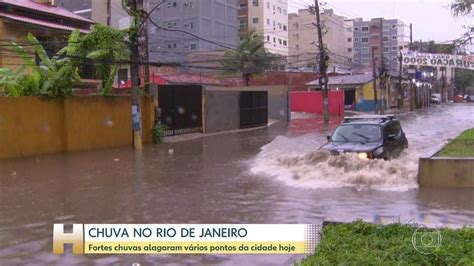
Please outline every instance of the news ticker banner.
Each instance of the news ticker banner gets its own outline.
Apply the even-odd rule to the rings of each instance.
[[[474,70],[474,55],[461,55],[439,54],[424,53],[412,52],[404,52],[403,55],[403,65],[416,65],[420,66],[441,67],[451,67],[469,69]]]
[[[314,224],[73,224],[71,232],[64,232],[64,224],[54,224],[53,233],[53,254],[64,254],[64,244],[72,244],[73,254],[309,254],[314,253],[315,247],[319,243],[321,226]]]

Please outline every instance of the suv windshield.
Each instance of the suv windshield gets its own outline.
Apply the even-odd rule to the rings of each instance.
[[[379,125],[365,124],[347,124],[345,125],[340,125],[336,130],[332,136],[332,141],[335,142],[378,142],[381,138],[381,128]]]

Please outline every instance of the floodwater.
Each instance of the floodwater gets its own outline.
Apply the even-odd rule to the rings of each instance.
[[[0,265],[35,264],[158,264],[191,265],[195,264],[218,265],[288,265],[298,256],[192,255],[71,255],[69,251],[62,255],[52,255],[52,223],[318,223],[323,220],[350,221],[360,218],[369,221],[394,220],[455,227],[474,224],[474,191],[470,189],[419,189],[416,182],[418,157],[430,154],[465,129],[474,125],[474,105],[458,104],[432,107],[429,111],[399,116],[410,143],[409,149],[399,158],[392,161],[361,161],[352,156],[329,157],[317,149],[337,124],[337,119],[325,127],[318,118],[296,117],[291,124],[276,123],[267,128],[146,147],[140,156],[127,148],[33,157],[0,162]]]

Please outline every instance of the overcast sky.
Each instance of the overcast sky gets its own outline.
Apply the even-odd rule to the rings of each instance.
[[[462,25],[474,25],[474,16],[467,16],[454,19],[448,7],[453,0],[318,0],[322,4],[326,3],[325,7],[333,9],[336,14],[352,18],[357,17],[361,17],[365,20],[377,17],[383,17],[387,19],[401,19],[406,25],[413,24],[413,40],[432,40],[440,42],[452,40],[458,38],[464,31]],[[288,0],[290,12],[296,12],[298,8],[303,8],[308,4],[314,4],[314,0]]]

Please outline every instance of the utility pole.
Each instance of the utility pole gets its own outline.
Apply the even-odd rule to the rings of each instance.
[[[107,14],[107,26],[111,26],[111,0],[107,0],[106,4]]]
[[[150,80],[150,65],[148,64],[149,60],[149,39],[148,26],[147,19],[146,17],[142,17],[143,22],[142,20],[144,39],[144,43],[142,47],[144,47],[144,61],[148,63],[144,66],[144,73],[145,91],[150,92],[150,84],[149,86]],[[148,13],[148,8],[147,11]]]
[[[129,13],[132,17],[132,24],[129,32],[130,52],[131,52],[130,57],[131,64],[130,66],[131,72],[132,94],[132,103],[131,108],[132,124],[133,142],[133,146],[135,150],[142,150],[141,114],[140,103],[140,93],[139,88],[140,84],[139,71],[139,37],[140,33],[139,29],[141,18],[140,14],[138,10],[138,0],[128,0]]]
[[[409,95],[410,93],[410,111],[412,111],[414,110],[413,101],[414,100],[413,87],[414,87],[413,80],[415,76],[416,75],[413,75],[410,86]],[[410,23],[410,42],[409,49],[412,53],[413,51],[413,40],[412,23]],[[412,68],[414,67],[410,66],[411,69],[414,69]],[[416,68],[415,71],[416,73]]]
[[[380,30],[380,63],[379,84],[381,92],[381,99],[380,110],[380,114],[384,115],[385,106],[386,102],[385,101],[385,87],[386,83],[385,76],[386,72],[385,74],[384,53],[383,30],[383,17],[382,19],[381,17],[379,26]]]
[[[377,79],[376,66],[375,50],[374,47],[371,48],[372,57],[373,75],[373,84],[374,102],[374,110],[376,115],[378,112],[378,106],[377,101],[378,101],[377,97],[377,93],[376,80]]]
[[[403,56],[402,47],[400,47],[399,58],[399,76],[398,96],[398,100],[397,105],[398,109],[402,109],[403,108],[403,104],[404,94],[402,86],[402,70]]]
[[[322,91],[323,101],[323,115],[324,123],[327,124],[329,123],[328,99],[328,82],[327,71],[329,56],[325,53],[323,41],[322,36],[322,31],[320,21],[320,13],[318,0],[315,0],[315,9],[317,24],[316,24],[318,31],[319,53],[319,66],[320,74],[322,78],[320,78],[320,83]]]

